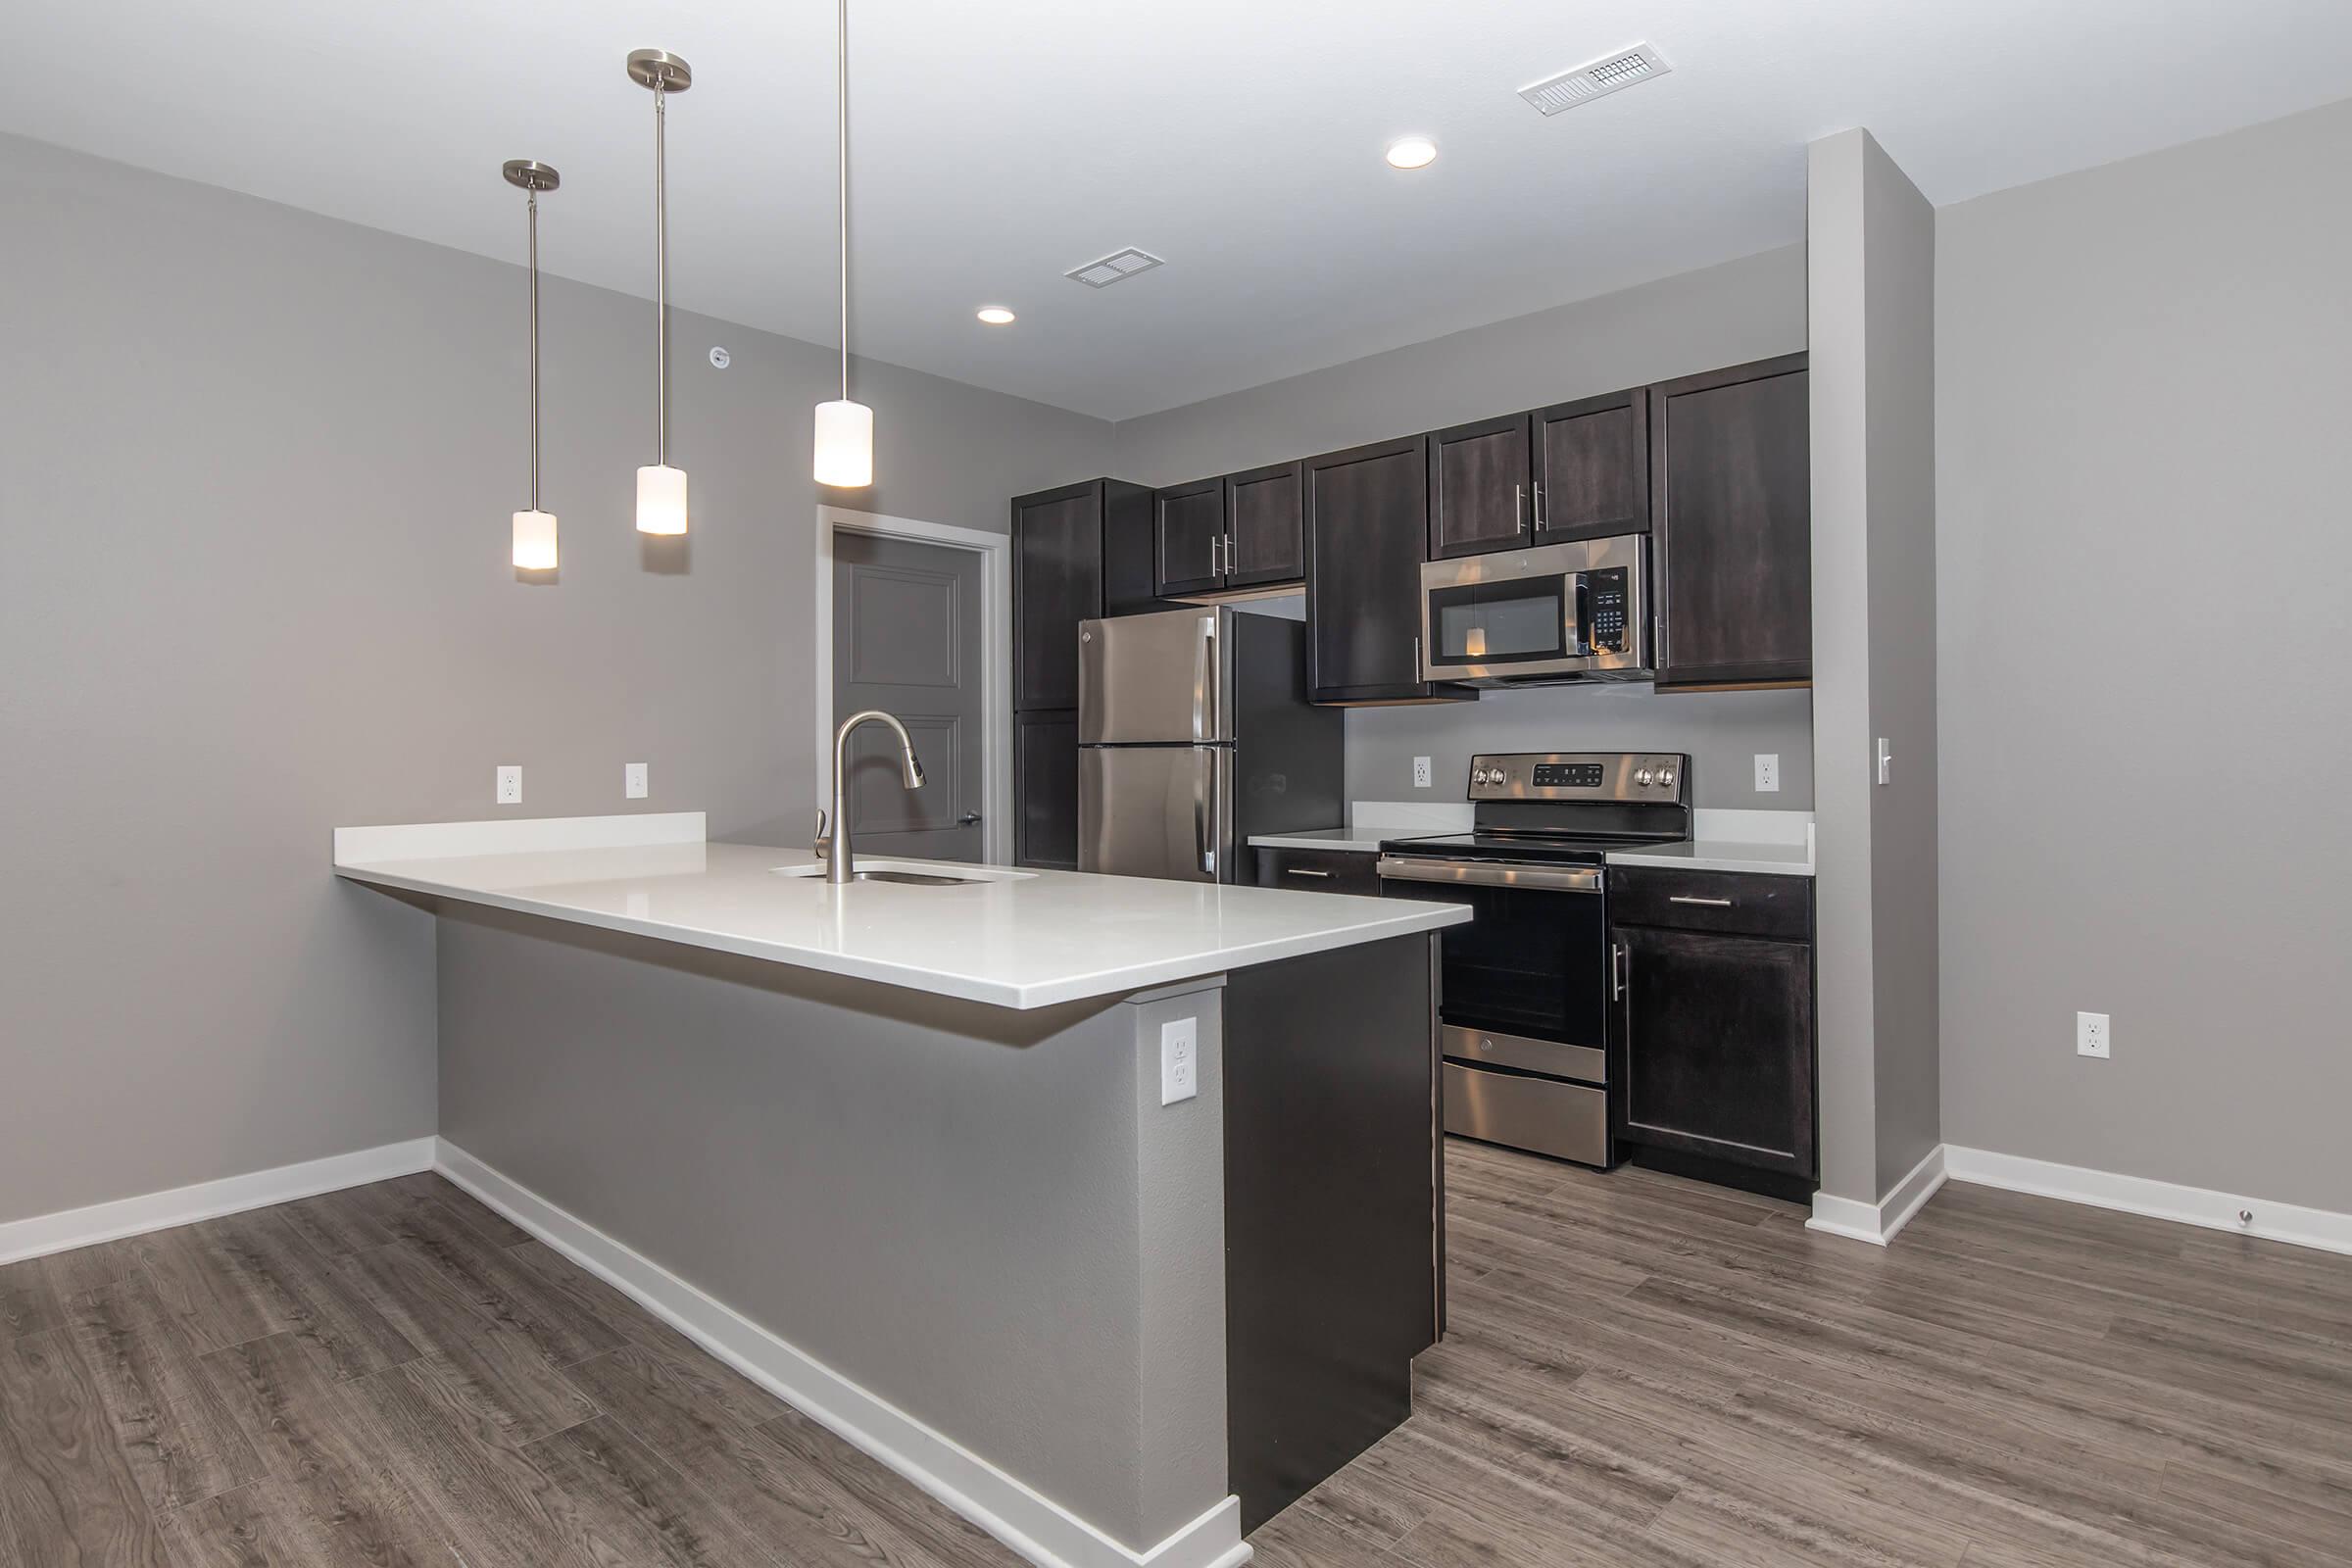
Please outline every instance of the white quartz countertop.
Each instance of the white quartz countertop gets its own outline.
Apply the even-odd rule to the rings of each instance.
[[[1389,828],[1362,826],[1320,829],[1254,835],[1249,839],[1250,846],[1261,848],[1295,848],[1364,853],[1375,853],[1383,840],[1410,836],[1417,830],[1406,828]],[[1425,833],[1439,831],[1434,829],[1420,829]]]
[[[1815,870],[1812,813],[1797,811],[1700,808],[1694,813],[1693,838],[1685,842],[1608,853],[1607,862],[1611,864],[1715,871],[1812,876]]]
[[[703,842],[701,813],[337,830],[334,872],[353,881],[564,920],[1011,1008],[1029,1008],[1131,991],[1462,923],[1471,911],[1455,905],[1064,872],[971,868],[1004,879],[948,887],[865,882],[836,890],[820,878],[778,875],[775,868],[814,864],[808,851]],[[868,853],[860,864],[913,863]]]

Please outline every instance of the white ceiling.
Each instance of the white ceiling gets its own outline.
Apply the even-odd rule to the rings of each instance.
[[[1118,419],[1797,240],[1802,230],[1804,143],[1865,123],[1938,205],[2352,96],[2352,2],[2326,0],[853,0],[853,342],[858,353]],[[646,295],[651,288],[651,97],[622,74],[630,47],[663,46],[691,61],[696,84],[670,107],[672,302],[824,344],[833,342],[832,8],[827,0],[82,0],[14,8],[1,128],[487,255],[520,260],[521,197],[498,177],[503,159],[535,156],[561,168],[564,188],[543,203],[543,259],[550,271]],[[1514,95],[1523,84],[1641,40],[1662,49],[1674,74],[1546,121]],[[1164,256],[1169,265],[1100,293],[1061,277],[1067,269],[1128,244]],[[1381,150],[1407,130],[1434,135],[1441,159],[1417,174],[1388,170]],[[981,303],[1009,304],[1019,324],[991,330],[972,319]]]

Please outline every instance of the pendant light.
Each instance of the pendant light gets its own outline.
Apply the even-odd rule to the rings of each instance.
[[[848,189],[847,35],[848,0],[837,0],[837,232],[839,244],[840,399],[817,404],[814,411],[813,473],[817,483],[835,488],[863,488],[873,482],[873,410],[849,398],[848,295]]]
[[[538,192],[558,189],[561,175],[553,167],[532,160],[513,160],[503,165],[504,179],[528,193],[530,508],[513,514],[513,566],[527,570],[554,570],[559,564],[557,516],[540,509],[540,417],[539,273],[537,238]]]
[[[637,469],[636,529],[651,535],[682,535],[688,530],[688,480],[684,470],[668,466],[666,451],[667,422],[668,311],[666,300],[666,194],[664,131],[666,95],[688,89],[692,73],[684,60],[659,49],[638,49],[627,55],[626,68],[630,78],[653,91],[655,100],[656,213],[657,217],[658,393],[657,464]]]

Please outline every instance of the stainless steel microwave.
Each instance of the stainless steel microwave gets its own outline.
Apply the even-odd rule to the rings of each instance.
[[[1649,541],[1646,535],[1629,534],[1432,562],[1421,566],[1421,678],[1492,687],[1594,680],[1639,681],[1654,677],[1647,579]]]

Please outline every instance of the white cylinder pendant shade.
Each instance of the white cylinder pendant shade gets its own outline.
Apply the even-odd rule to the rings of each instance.
[[[559,565],[558,519],[555,514],[534,510],[516,511],[513,515],[513,566],[526,570],[553,570]]]
[[[873,483],[873,412],[870,407],[854,401],[838,400],[816,404],[814,414],[813,471],[816,483],[835,488],[864,488]]]
[[[665,536],[682,535],[688,531],[688,476],[684,470],[663,465],[638,467],[637,474],[636,529],[641,533]]]

